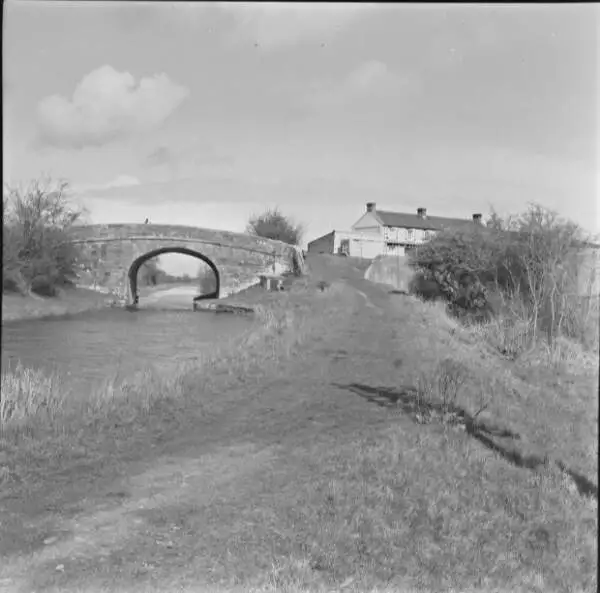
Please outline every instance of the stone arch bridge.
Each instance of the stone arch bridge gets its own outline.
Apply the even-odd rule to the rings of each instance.
[[[304,266],[302,252],[297,248],[282,242],[239,233],[184,226],[145,224],[98,224],[73,227],[70,233],[72,243],[81,247],[77,263],[77,285],[113,294],[121,303],[131,305],[137,302],[137,274],[141,265],[150,258],[166,253],[176,253],[187,254],[205,262],[214,272],[216,279],[216,291],[203,298],[220,298],[240,291],[257,283],[262,274],[291,272],[302,273]]]

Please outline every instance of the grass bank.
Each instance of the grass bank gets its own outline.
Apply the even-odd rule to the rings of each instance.
[[[263,294],[260,331],[223,346],[198,369],[187,369],[173,377],[148,377],[113,397],[104,393],[97,405],[61,404],[52,422],[36,411],[24,425],[6,431],[2,443],[6,476],[0,501],[4,515],[0,580],[27,590],[107,592],[111,591],[380,592],[597,591],[597,499],[583,481],[597,475],[597,371],[581,359],[551,364],[540,356],[511,360],[501,356],[485,334],[458,325],[441,307],[394,295],[361,279],[359,271],[341,258],[311,258],[312,277],[300,280],[288,293]]]
[[[23,296],[15,293],[4,293],[2,297],[2,322],[6,322],[74,314],[105,307],[110,296],[95,291],[81,288],[64,289],[58,297],[45,297],[34,295]]]
[[[2,374],[2,399],[0,403],[0,425],[3,445],[48,450],[50,456],[62,457],[59,451],[63,445],[68,449],[81,434],[82,429],[115,434],[121,428],[127,432],[132,425],[145,424],[149,415],[158,414],[174,402],[182,406],[189,405],[189,398],[197,398],[202,391],[220,390],[220,397],[209,406],[214,413],[227,401],[227,388],[239,382],[246,383],[258,380],[280,361],[291,357],[296,349],[328,319],[340,314],[338,297],[344,293],[341,286],[336,284],[326,294],[315,297],[318,290],[310,278],[305,277],[296,281],[287,293],[271,293],[256,289],[246,292],[242,301],[255,309],[254,322],[242,335],[223,342],[216,340],[215,347],[198,362],[183,364],[175,371],[166,375],[150,370],[142,372],[120,383],[109,377],[103,386],[89,393],[73,393],[58,374],[50,375],[19,366],[13,370]],[[19,475],[18,462],[12,469],[16,474],[4,467],[0,472],[9,481]],[[51,441],[53,447],[45,447]]]

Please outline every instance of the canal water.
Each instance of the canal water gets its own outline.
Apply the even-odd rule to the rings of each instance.
[[[121,309],[105,309],[64,317],[8,322],[2,327],[2,370],[13,367],[20,361],[24,366],[58,372],[69,388],[86,389],[101,385],[108,380],[119,382],[149,368],[167,372],[176,368],[180,363],[195,363],[217,343],[233,338],[249,328],[252,319],[244,316],[193,311],[190,293],[170,289],[140,299],[140,308],[136,311]]]

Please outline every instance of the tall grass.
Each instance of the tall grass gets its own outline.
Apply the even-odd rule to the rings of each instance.
[[[478,358],[473,330],[448,317],[441,303],[422,304],[412,297],[401,301],[401,316],[357,316],[349,309],[348,288],[333,280],[323,292],[302,283],[291,296],[274,295],[258,308],[258,329],[206,356],[199,368],[189,367],[166,378],[143,372],[112,393],[99,393],[99,415],[107,413],[112,401],[121,414],[139,412],[128,403],[175,397],[195,397],[218,373],[226,373],[232,380],[249,381],[256,370],[295,355],[295,345],[322,334],[324,324],[339,328],[341,318],[361,321],[351,329],[369,332],[376,317],[381,325],[349,344],[347,332],[339,332],[336,343],[362,359],[364,370],[341,369],[341,374],[387,384],[385,369],[399,353],[404,359],[400,378],[391,373],[389,385],[398,378],[395,403],[407,405],[414,393],[406,387],[414,384],[423,404],[415,412],[445,426],[423,426],[391,411],[384,426],[381,413],[368,414],[362,402],[324,391],[328,412],[320,402],[322,385],[310,396],[313,381],[291,385],[285,398],[279,388],[271,390],[268,406],[289,405],[287,417],[306,425],[301,444],[292,439],[278,466],[267,463],[250,478],[245,474],[238,479],[261,484],[237,498],[201,508],[191,482],[188,500],[176,484],[178,503],[171,510],[161,503],[160,526],[170,517],[185,517],[188,532],[202,534],[203,548],[235,567],[270,563],[262,572],[236,570],[229,591],[370,591],[431,591],[452,590],[468,591],[593,590],[596,543],[593,520],[598,509],[563,487],[563,475],[541,468],[538,473],[521,471],[489,453],[467,435],[452,431],[461,426],[444,412],[460,406],[474,416],[487,408],[488,418],[477,417],[483,427],[494,428],[488,417],[519,434],[518,443],[534,443],[537,430],[541,443],[560,442],[563,450],[581,445],[580,434],[570,434],[569,415],[552,414],[554,393],[510,392],[503,376],[490,374],[510,365],[498,364],[498,357]],[[317,426],[309,429],[306,419],[316,411],[337,416],[333,431]],[[397,341],[369,348],[365,338],[397,328]],[[533,555],[533,547],[548,531],[548,544],[541,557]],[[246,555],[247,546],[228,547],[233,539],[253,542],[251,555]],[[207,516],[218,517],[218,530],[203,529]],[[468,349],[450,341],[461,334],[471,339]],[[133,552],[139,540],[132,538],[121,543]],[[307,416],[294,404],[307,402]]]
[[[29,369],[19,363],[16,367],[2,372],[2,391],[0,402],[0,430],[18,437],[26,427],[29,432],[35,427],[61,433],[80,421],[87,423],[99,420],[110,415],[131,419],[148,412],[156,401],[194,396],[214,383],[223,381],[224,376],[234,380],[247,380],[279,360],[289,358],[312,331],[323,323],[325,317],[332,314],[331,308],[344,297],[344,291],[339,287],[325,294],[315,306],[314,295],[316,288],[306,279],[300,278],[291,292],[264,297],[266,304],[255,304],[255,323],[241,335],[217,344],[210,351],[205,351],[192,363],[183,363],[167,374],[148,368],[124,380],[118,380],[117,375],[107,378],[101,385],[83,393],[74,393],[58,373]]]
[[[183,363],[174,370],[166,374],[149,367],[123,379],[119,379],[116,373],[85,392],[74,392],[58,372],[27,368],[19,362],[15,368],[2,373],[2,393],[0,397],[0,430],[21,432],[27,425],[42,425],[47,429],[62,431],[69,420],[75,416],[81,419],[99,419],[115,412],[123,417],[147,413],[155,400],[181,397],[196,377],[203,374],[214,373],[217,368],[228,368],[243,374],[249,358],[256,358],[246,354],[245,349],[252,348],[265,332],[281,330],[283,322],[267,315],[262,328],[246,334],[233,343],[229,342],[201,355],[194,363]],[[264,343],[260,353],[265,354]],[[201,387],[206,381],[196,383]]]
[[[473,326],[505,355],[512,358],[528,356],[534,351],[538,360],[551,364],[573,356],[575,351],[598,352],[600,309],[598,254],[581,229],[540,206],[532,205],[524,214],[503,219],[497,215],[492,216],[491,225],[486,228],[476,226],[463,232],[442,232],[413,253],[410,264],[418,271],[413,286],[416,293],[425,298],[441,298],[449,303],[449,310],[467,325]]]
[[[36,370],[25,367],[19,362],[15,368],[1,374],[0,391],[0,428],[5,428],[10,425],[21,425],[30,418],[42,414],[46,417],[61,409],[66,395],[58,375],[54,373],[47,374],[40,370]]]
[[[490,345],[497,351],[509,359],[529,364],[554,368],[567,366],[572,369],[590,370],[596,367],[599,348],[600,326],[599,304],[600,298],[589,299],[585,308],[577,308],[577,302],[569,312],[578,327],[577,331],[566,331],[551,335],[538,329],[535,316],[523,306],[502,307],[495,316],[485,322],[465,323],[470,333]]]

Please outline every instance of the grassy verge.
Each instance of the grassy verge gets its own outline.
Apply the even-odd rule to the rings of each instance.
[[[412,316],[420,319],[426,329],[428,348],[423,360],[431,360],[431,367],[423,364],[413,384],[428,397],[432,395],[439,401],[464,408],[480,422],[494,424],[507,434],[498,440],[511,444],[508,448],[524,458],[530,454],[542,460],[547,456],[558,460],[592,478],[597,474],[598,407],[597,393],[598,377],[597,355],[565,339],[556,340],[552,349],[544,341],[526,342],[527,347],[519,350],[519,355],[507,357],[499,354],[498,343],[505,329],[493,325],[464,327],[446,315],[441,304],[408,303]]]
[[[108,295],[81,288],[64,290],[59,297],[42,297],[34,295],[24,296],[12,293],[4,293],[2,299],[2,322],[23,320],[80,313],[86,311],[105,307]]]
[[[51,457],[63,462],[65,453],[80,439],[91,441],[94,433],[103,434],[110,439],[129,438],[132,427],[146,425],[149,417],[159,418],[167,406],[184,409],[203,392],[220,392],[220,397],[196,412],[201,416],[208,413],[215,413],[227,403],[227,389],[240,383],[245,384],[257,382],[282,360],[290,358],[296,349],[331,316],[339,303],[336,297],[343,296],[343,289],[336,285],[323,297],[314,299],[315,287],[309,278],[301,278],[287,293],[269,293],[254,290],[245,296],[244,302],[252,305],[255,311],[255,321],[247,331],[233,339],[215,344],[215,348],[193,364],[183,364],[175,371],[166,375],[151,371],[142,372],[120,383],[111,378],[101,387],[89,393],[74,393],[67,388],[59,375],[49,375],[19,366],[2,374],[2,398],[0,402],[0,443],[9,454],[3,457],[11,459],[10,468],[6,464],[0,471],[5,481],[20,482],[31,460],[30,453],[35,451],[39,463]],[[98,448],[103,449],[100,438]]]
[[[398,316],[387,318],[395,339],[387,373],[377,362],[386,355],[380,348],[365,362],[372,364],[372,372],[337,383],[382,411],[378,422],[353,423],[346,431],[332,423],[310,445],[288,451],[289,474],[269,479],[267,499],[258,510],[239,505],[235,523],[228,523],[220,544],[235,533],[243,540],[257,524],[267,523],[265,542],[277,541],[284,551],[275,556],[265,547],[259,551],[237,552],[235,562],[248,567],[262,562],[263,572],[251,583],[276,591],[545,591],[597,591],[597,494],[566,467],[575,468],[589,478],[597,476],[598,407],[597,402],[597,371],[586,364],[568,367],[505,361],[471,328],[462,328],[440,308],[407,298],[398,304]],[[272,558],[272,567],[266,566],[263,557]]]
[[[582,494],[571,475],[545,460],[546,454],[592,478],[597,473],[597,400],[593,389],[597,371],[585,367],[549,366],[502,358],[486,337],[449,319],[438,305],[427,305],[409,297],[391,301],[385,290],[355,281],[347,266],[338,272],[324,269],[286,294],[263,294],[262,331],[223,347],[198,370],[192,369],[169,378],[149,378],[114,398],[106,394],[85,413],[64,404],[47,441],[33,423],[12,432],[21,442],[4,440],[12,459],[21,459],[14,478],[29,485],[28,519],[32,520],[32,483],[41,482],[44,506],[58,505],[60,520],[57,545],[31,544],[39,564],[32,571],[26,554],[0,568],[0,582],[14,564],[30,574],[29,588],[50,591],[284,591],[436,592],[447,591],[503,591],[585,592],[596,590],[597,497]],[[67,482],[82,490],[100,456],[117,466],[125,463],[127,449],[160,440],[169,440],[169,459],[160,458],[156,449],[146,452],[152,463],[143,468],[126,467],[127,480],[109,485],[115,502],[103,501],[102,511],[79,505],[72,522],[65,524],[70,503]],[[2,527],[18,541],[24,526],[7,522]],[[336,279],[347,276],[363,297]],[[59,470],[63,473],[55,493],[49,485]],[[314,286],[322,280],[329,284],[323,293]],[[52,523],[47,518],[41,538],[46,537]],[[64,423],[70,409],[77,422]],[[77,537],[89,543],[81,548]]]

